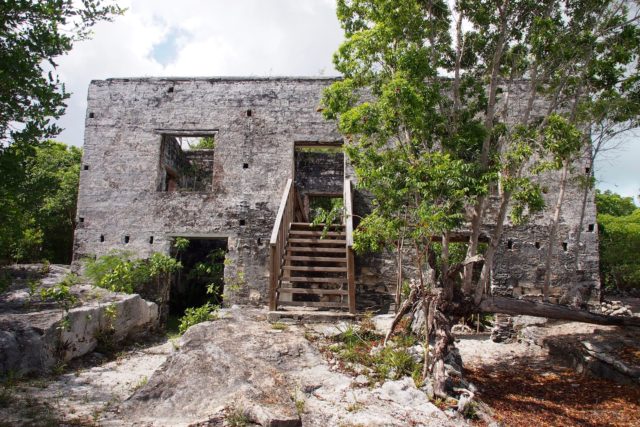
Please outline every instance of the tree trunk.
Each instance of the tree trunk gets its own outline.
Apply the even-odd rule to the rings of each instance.
[[[548,244],[549,246],[547,252],[545,263],[545,272],[543,288],[544,301],[548,301],[551,276],[551,264],[553,256],[553,252],[555,245],[557,236],[558,226],[560,218],[561,208],[563,201],[566,187],[569,165],[569,159],[564,159],[561,175],[560,187],[552,221],[550,228]]]
[[[447,388],[447,377],[445,369],[445,361],[450,351],[451,345],[455,343],[450,330],[450,318],[444,314],[444,311],[449,304],[438,297],[434,315],[434,327],[436,338],[434,349],[434,354],[432,370],[434,394],[442,398],[448,397]]]
[[[484,125],[487,133],[484,139],[481,151],[480,160],[480,167],[482,172],[485,173],[489,165],[489,157],[496,109],[497,97],[497,91],[499,83],[499,69],[507,37],[507,12],[509,0],[506,0],[503,4],[500,12],[501,18],[501,23],[500,34],[497,42],[492,60],[488,99],[487,112],[485,116]],[[486,201],[486,196],[480,196],[474,207],[471,223],[471,234],[467,253],[467,257],[474,257],[477,253],[478,243],[480,231],[480,227],[482,223],[482,216]],[[471,295],[473,288],[472,283],[473,265],[467,265],[464,270],[463,285],[463,292],[467,295]]]
[[[397,280],[395,300],[395,307],[396,313],[400,309],[402,289],[403,283],[403,274],[402,269],[403,255],[404,237],[402,237],[396,247],[397,251]]]
[[[575,249],[574,253],[575,259],[575,266],[576,270],[580,269],[580,249],[581,237],[585,215],[587,201],[590,188],[589,183],[585,182],[581,207],[580,216],[576,233]],[[587,175],[589,180],[592,176],[592,172],[590,168],[590,173]],[[591,162],[589,168],[593,167]]]
[[[493,264],[493,260],[501,238],[511,195],[511,192],[503,192],[500,208],[498,213],[496,227],[489,246],[485,255],[485,259],[480,278],[476,286],[474,301],[479,303],[485,291]]]
[[[498,313],[512,315],[527,315],[555,319],[573,321],[604,325],[610,325],[631,326],[640,327],[640,318],[636,317],[622,317],[601,315],[565,306],[543,302],[539,302],[496,296],[490,296],[483,299],[478,307],[481,312],[490,313]]]

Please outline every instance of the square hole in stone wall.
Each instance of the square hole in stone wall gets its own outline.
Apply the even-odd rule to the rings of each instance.
[[[242,219],[240,220],[239,221],[239,225],[241,226],[245,226],[246,224],[246,220]]]
[[[249,168],[249,164],[247,163],[243,163],[243,169],[247,169]]]
[[[215,139],[217,131],[212,130],[201,133],[193,134],[186,131],[182,135],[179,130],[174,134],[166,134],[162,136],[160,159],[161,168],[158,183],[158,191],[189,191],[208,192],[212,190],[214,165]]]
[[[99,241],[101,242],[101,243],[105,241],[105,237],[104,235],[100,235]]]
[[[124,237],[124,243],[127,244],[130,242],[130,236],[126,235]]]
[[[89,170],[89,165],[84,165],[83,168],[85,171],[88,170]]]
[[[589,224],[588,227],[588,231],[590,232],[594,232],[595,228],[595,224]]]

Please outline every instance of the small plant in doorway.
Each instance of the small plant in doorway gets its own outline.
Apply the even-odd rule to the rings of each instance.
[[[211,320],[217,320],[219,307],[208,302],[201,307],[187,308],[184,315],[180,318],[179,329],[180,334],[184,334],[188,328],[196,324]]]

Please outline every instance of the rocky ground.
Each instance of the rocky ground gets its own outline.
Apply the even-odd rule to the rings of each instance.
[[[468,420],[448,408],[447,402],[430,402],[423,390],[417,388],[411,378],[377,381],[336,359],[326,345],[349,326],[343,322],[308,325],[296,323],[268,323],[266,310],[241,307],[222,310],[220,319],[193,326],[181,337],[156,336],[115,353],[103,354],[94,350],[82,358],[71,360],[63,371],[19,380],[10,372],[0,388],[0,426],[62,425],[209,426],[242,425],[285,426],[408,426],[486,425],[531,426],[546,425],[629,426],[640,425],[640,331],[522,317],[515,322],[517,340],[510,343],[493,343],[487,334],[473,334],[462,328],[457,343],[465,369],[465,377],[471,380],[476,397],[489,406],[477,405],[478,412],[485,412],[481,420]],[[637,312],[639,299],[620,302],[614,310],[625,309]],[[383,330],[388,327],[390,316],[373,318],[375,326]]]
[[[111,292],[80,281],[77,276],[72,275],[68,266],[54,265],[20,265],[1,270],[3,278],[10,277],[10,283],[0,294],[0,376],[22,376],[32,374],[43,374],[61,368],[66,362],[91,352],[100,344],[114,344],[129,338],[146,334],[148,330],[158,327],[158,309],[156,304],[146,301],[139,296]]]

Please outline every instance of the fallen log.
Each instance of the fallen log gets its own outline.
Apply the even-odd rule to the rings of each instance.
[[[527,315],[539,317],[604,325],[608,325],[631,326],[640,327],[640,318],[636,317],[623,317],[603,315],[590,312],[565,306],[543,302],[539,302],[496,296],[487,296],[483,298],[478,307],[481,312],[490,313],[497,313],[511,315]]]

